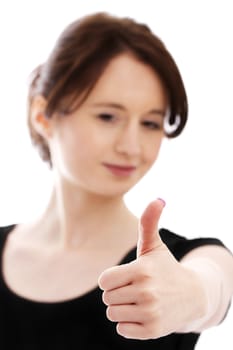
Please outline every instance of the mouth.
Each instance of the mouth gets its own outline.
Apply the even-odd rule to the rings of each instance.
[[[105,163],[103,164],[113,175],[121,177],[126,177],[131,175],[135,172],[136,168],[136,166],[128,165],[125,166],[121,165],[111,164]]]

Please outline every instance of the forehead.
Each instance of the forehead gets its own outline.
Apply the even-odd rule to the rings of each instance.
[[[158,104],[162,107],[167,104],[167,95],[165,89],[159,76],[153,69],[152,67],[141,62],[136,58],[129,54],[121,54],[110,61],[103,73],[100,77],[92,91],[88,97],[86,103],[95,101],[97,102],[101,99],[119,100],[126,105],[132,103],[150,103]]]

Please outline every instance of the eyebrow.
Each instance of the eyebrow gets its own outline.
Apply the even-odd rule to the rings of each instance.
[[[90,106],[95,107],[108,107],[118,109],[124,111],[128,110],[122,105],[117,103],[109,102],[101,102],[99,103],[95,103]],[[166,115],[166,111],[162,109],[155,109],[157,108],[150,110],[144,114],[153,114],[160,115],[164,117]]]

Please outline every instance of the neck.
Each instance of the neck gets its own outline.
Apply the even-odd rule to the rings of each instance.
[[[43,232],[43,236],[46,240],[59,245],[63,249],[68,249],[94,245],[103,247],[103,242],[107,249],[109,243],[120,244],[120,231],[127,242],[127,232],[132,232],[132,236],[136,237],[137,231],[137,219],[128,209],[125,204],[122,196],[114,197],[106,197],[87,192],[80,189],[74,189],[64,185],[55,186],[52,192],[47,208],[39,221],[40,232]],[[133,237],[129,237],[129,240],[133,240]]]

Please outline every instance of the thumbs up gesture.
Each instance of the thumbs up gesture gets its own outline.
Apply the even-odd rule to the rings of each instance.
[[[99,279],[99,285],[103,292],[103,301],[107,306],[107,316],[109,320],[117,323],[117,332],[121,335],[127,338],[138,339],[152,339],[161,337],[174,332],[178,332],[190,323],[202,316],[202,311],[200,305],[200,300],[204,299],[202,290],[198,277],[193,271],[186,268],[176,260],[167,247],[162,241],[159,235],[158,228],[158,222],[164,206],[164,202],[159,199],[148,205],[141,218],[139,228],[137,251],[137,258],[130,263],[113,267],[106,270],[102,273]]]

